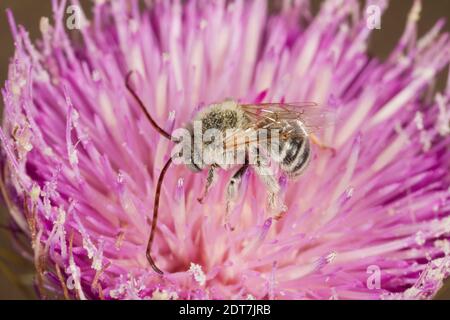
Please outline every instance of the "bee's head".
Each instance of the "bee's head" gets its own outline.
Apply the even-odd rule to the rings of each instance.
[[[194,137],[194,131],[192,125],[188,124],[186,127],[175,130],[173,134],[174,139],[173,140],[176,144],[173,150],[172,155],[174,163],[179,164],[183,164],[193,172],[196,173],[200,172],[207,166],[203,161],[202,144],[201,146],[202,140],[200,136],[198,143]]]

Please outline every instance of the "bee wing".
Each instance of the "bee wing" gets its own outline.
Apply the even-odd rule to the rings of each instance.
[[[303,124],[309,133],[315,133],[334,124],[337,119],[335,110],[323,107],[314,102],[299,102],[297,103],[274,103],[246,104],[240,105],[244,111],[251,120],[254,125],[258,127],[273,128],[281,127],[284,122],[294,120],[300,120]]]
[[[255,127],[251,126],[253,127],[236,129],[230,133],[228,132],[224,140],[224,146],[225,150],[235,150],[239,147],[253,143],[260,143],[268,141],[268,137],[261,137],[260,136],[258,140],[258,135]]]
[[[263,143],[271,141],[268,135],[258,136],[259,129],[280,129],[280,139],[288,139],[294,131],[288,121],[300,120],[308,133],[318,133],[323,129],[336,123],[336,111],[323,107],[314,102],[300,102],[298,103],[271,103],[249,104],[241,104],[240,106],[245,113],[249,117],[251,124],[246,128],[235,129],[231,134],[227,134],[224,141],[224,145],[226,149],[234,149],[252,143]]]

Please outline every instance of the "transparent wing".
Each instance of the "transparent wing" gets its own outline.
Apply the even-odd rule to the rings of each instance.
[[[238,149],[240,147],[248,145],[255,143],[259,145],[270,142],[271,137],[267,135],[260,135],[261,131],[256,128],[252,126],[248,128],[243,128],[235,129],[232,133],[227,132],[227,134],[224,140],[224,149],[229,151]]]
[[[314,102],[301,102],[297,103],[272,103],[250,104],[244,104],[240,106],[251,120],[251,123],[258,128],[276,128],[282,126],[286,121],[299,120],[301,121],[309,133],[321,131],[321,130],[334,124],[337,120],[336,113],[333,109],[323,107]]]
[[[295,131],[291,125],[292,121],[297,120],[301,121],[307,133],[319,132],[321,129],[334,123],[335,114],[334,110],[326,109],[313,102],[302,102],[300,103],[273,103],[251,104],[242,104],[240,106],[250,120],[250,125],[246,128],[238,128],[226,136],[224,142],[224,147],[229,150],[238,148],[251,143],[256,143],[260,144],[270,142],[272,137],[268,135],[269,130],[278,129],[279,134],[278,139],[288,139]],[[259,129],[267,129],[266,134],[260,135],[264,131]]]

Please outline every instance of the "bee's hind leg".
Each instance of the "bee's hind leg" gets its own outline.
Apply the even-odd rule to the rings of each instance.
[[[217,179],[217,171],[216,173],[217,166],[213,164],[213,165],[210,166],[208,173],[207,179],[202,195],[198,198],[196,199],[202,204],[207,195],[210,189],[213,184]]]
[[[284,203],[279,196],[281,188],[274,172],[268,164],[264,160],[266,159],[260,154],[257,156],[259,157],[254,167],[255,171],[261,180],[266,186],[268,194],[268,202],[269,208],[274,214],[274,219],[278,220],[282,218],[283,214],[287,211],[287,207]]]
[[[235,230],[230,224],[230,216],[232,208],[233,203],[235,202],[238,195],[238,192],[241,186],[242,178],[247,170],[248,168],[248,164],[244,164],[231,178],[229,182],[228,182],[226,198],[226,202],[225,223],[225,227],[231,230]]]

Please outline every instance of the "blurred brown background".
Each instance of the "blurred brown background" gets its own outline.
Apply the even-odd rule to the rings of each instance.
[[[10,8],[14,13],[16,21],[24,26],[30,32],[30,36],[34,39],[39,36],[39,21],[42,16],[51,17],[51,9],[50,0],[0,0],[0,37],[1,41],[0,58],[0,83],[2,87],[6,78],[9,59],[13,54],[14,48],[5,13],[6,8]],[[30,286],[21,287],[16,282],[31,282],[33,271],[32,265],[24,259],[14,253],[8,233],[0,228],[0,299],[24,299],[35,298],[33,290]],[[381,30],[375,30],[371,41],[371,52],[381,58],[386,57],[397,41],[403,30],[408,12],[414,0],[391,0],[390,6],[382,20]],[[423,11],[419,26],[421,34],[433,26],[437,19],[444,16],[450,21],[450,0],[434,0],[430,1],[423,1]],[[437,297],[437,299],[450,298],[450,283]],[[0,224],[4,225],[7,218],[6,211],[3,207],[0,211]],[[318,10],[321,0],[313,0],[314,9]],[[87,0],[81,1],[84,8],[88,8],[90,2]],[[442,74],[439,86],[442,88],[446,75]],[[449,24],[446,29],[450,31]],[[9,263],[5,261],[7,256]]]

